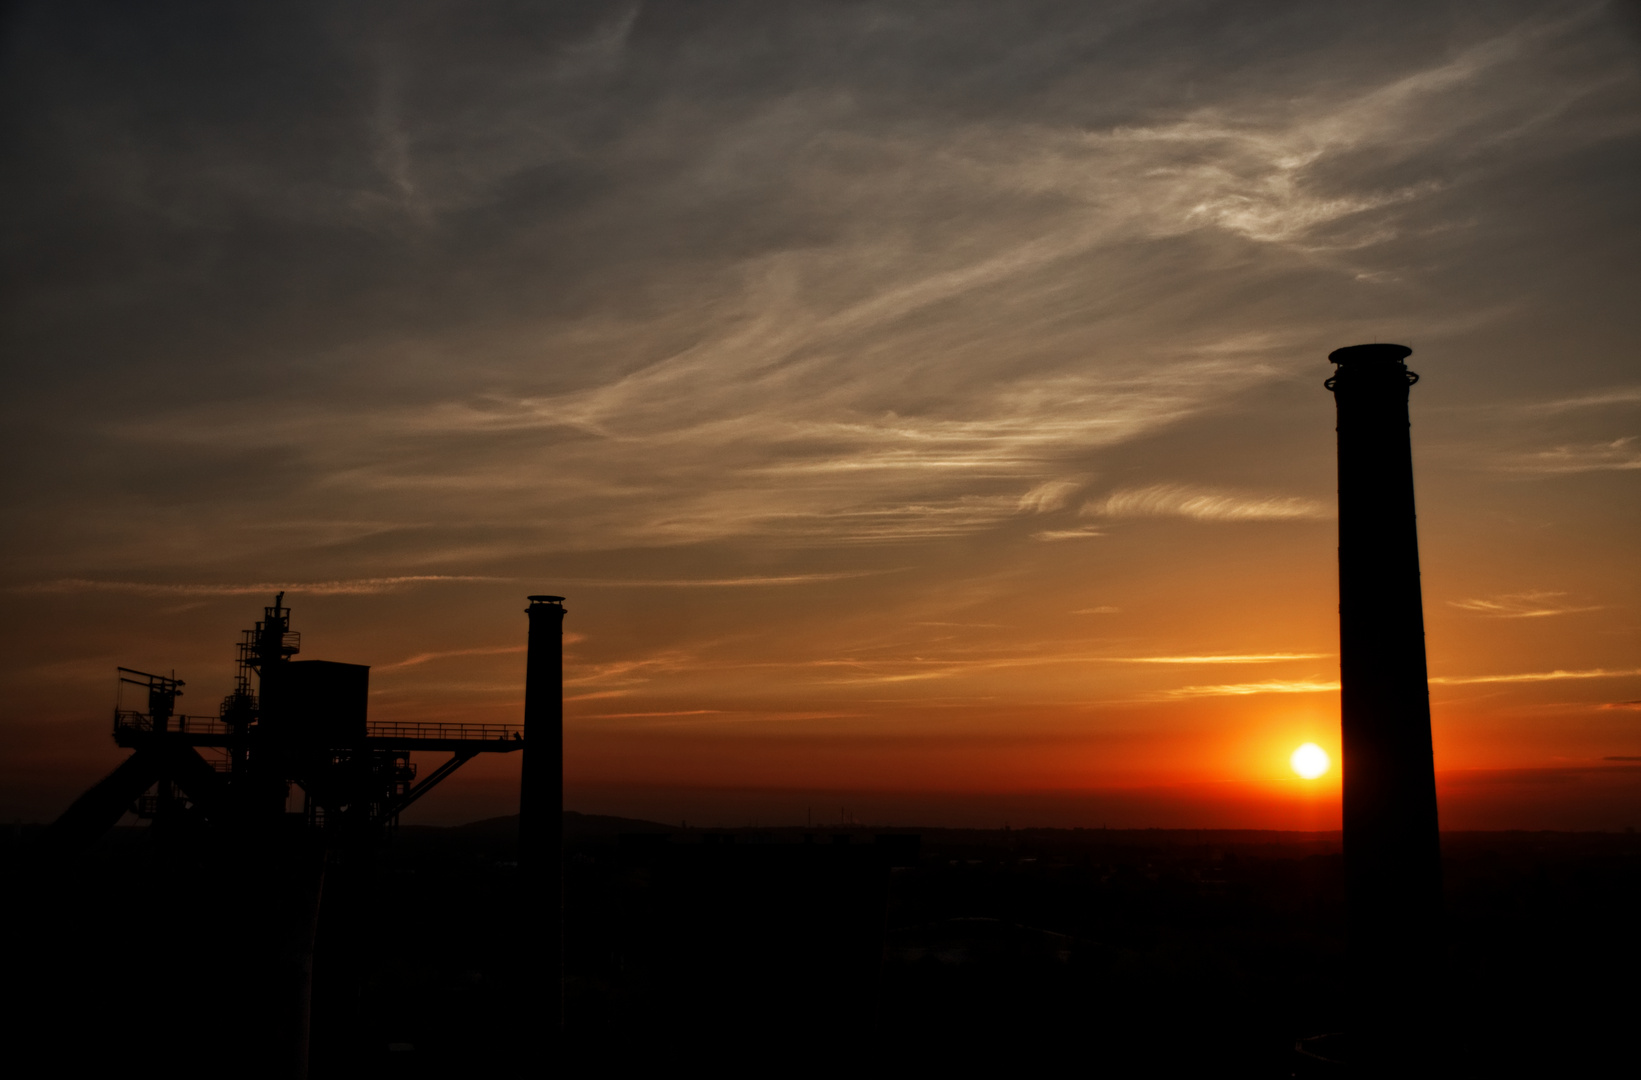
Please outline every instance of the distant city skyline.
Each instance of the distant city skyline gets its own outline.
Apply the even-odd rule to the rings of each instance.
[[[307,657],[371,665],[372,719],[518,720],[522,710],[526,594],[566,595],[567,807],[691,824],[802,824],[807,813],[903,824],[1337,828],[1338,769],[1301,780],[1288,759],[1305,742],[1339,760],[1332,349],[1375,340],[1411,345],[1413,438],[1439,796],[1446,828],[1620,828],[1641,823],[1640,381],[1636,178],[1641,166],[1641,20],[1632,4],[1390,4],[1367,7],[881,3],[852,5],[440,4],[383,7],[14,5],[4,38],[7,522],[3,807],[11,819],[48,820],[122,758],[107,734],[117,663],[185,678],[181,712],[211,713],[232,685],[236,636],[283,589]],[[445,823],[514,812],[518,761],[500,757],[467,766],[406,819]]]

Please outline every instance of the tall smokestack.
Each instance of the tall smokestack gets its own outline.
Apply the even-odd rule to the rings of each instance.
[[[562,948],[562,862],[561,857],[563,797],[563,694],[562,625],[565,614],[564,596],[528,596],[529,623],[524,715],[524,743],[519,805],[519,863],[528,934],[534,931],[535,962],[539,970],[561,974]],[[562,1024],[562,978],[551,989],[553,1013]],[[556,904],[558,915],[549,922],[545,917],[549,904]]]
[[[1335,350],[1328,358],[1339,367],[1326,384],[1336,400],[1339,480],[1339,551],[1344,843],[1354,1006],[1353,1037],[1370,1064],[1424,1053],[1430,1032],[1435,978],[1441,954],[1441,870],[1410,439],[1409,390],[1419,378],[1402,363],[1413,351],[1398,344],[1365,344]]]
[[[562,624],[566,611],[563,596],[529,596],[529,622],[524,714],[524,747],[520,790],[520,867],[532,875],[544,874],[553,861],[559,845],[563,804],[562,777],[563,686],[562,665]]]

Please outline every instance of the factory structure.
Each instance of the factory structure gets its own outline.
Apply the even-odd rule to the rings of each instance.
[[[549,771],[560,758],[558,730],[563,712],[549,703],[562,695],[559,634],[532,634],[526,696],[534,705],[521,724],[371,721],[368,716],[369,666],[299,658],[302,643],[281,592],[238,644],[235,684],[213,715],[195,715],[177,710],[186,683],[177,677],[121,668],[112,725],[114,741],[133,753],[111,773],[83,794],[48,828],[41,841],[48,850],[71,851],[88,846],[130,812],[167,831],[241,837],[308,836],[333,850],[362,849],[385,836],[406,809],[480,753],[525,753],[532,740],[551,746],[551,762],[526,770],[529,775]],[[563,615],[562,597],[530,597],[533,627],[539,610]],[[449,757],[423,776],[410,758],[416,752],[447,753]]]
[[[111,736],[130,756],[72,803],[37,839],[35,853],[74,882],[84,854],[130,813],[146,821],[160,857],[118,880],[144,898],[142,930],[118,948],[148,956],[145,967],[190,1007],[176,1015],[129,1025],[122,1036],[152,1053],[219,1075],[305,1080],[316,1057],[341,1076],[363,1067],[351,1042],[382,995],[359,967],[377,937],[369,897],[378,857],[403,812],[480,753],[523,754],[520,861],[497,911],[529,913],[528,924],[552,927],[561,892],[549,868],[558,865],[560,807],[548,805],[560,789],[563,597],[531,596],[525,716],[516,724],[374,721],[368,715],[369,667],[301,657],[303,644],[280,592],[238,643],[235,683],[212,716],[179,711],[186,684],[178,676],[120,668]],[[558,967],[558,937],[545,931],[515,935],[516,949],[533,971]],[[558,1012],[559,980],[541,978],[519,989],[534,1015]],[[412,754],[449,755],[422,775]],[[88,992],[68,975],[59,996]]]
[[[177,711],[185,684],[177,677],[122,668],[111,734],[131,756],[73,803],[41,836],[43,850],[84,850],[131,812],[174,835],[222,838],[228,847],[365,854],[393,829],[402,813],[479,753],[522,753],[517,876],[525,919],[519,943],[538,970],[562,969],[565,954],[562,864],[563,596],[531,596],[524,710],[519,725],[373,721],[368,717],[369,667],[301,658],[301,641],[281,592],[238,644],[235,686],[211,716]],[[1343,835],[1350,943],[1352,1048],[1299,1047],[1313,1062],[1351,1060],[1381,1068],[1422,1059],[1439,1029],[1442,885],[1408,410],[1409,389],[1419,379],[1405,364],[1410,348],[1373,343],[1334,351],[1335,375],[1326,382],[1337,406]],[[693,973],[727,962],[748,993],[779,984],[787,988],[767,1001],[797,1001],[806,985],[833,997],[866,1000],[880,954],[888,868],[907,862],[916,838],[882,837],[873,854],[811,844],[777,852],[635,842],[622,848],[623,873],[666,884],[672,908],[632,909],[627,926],[676,925],[668,940],[696,942],[704,953],[680,952],[660,983],[676,1001],[690,999]],[[803,911],[805,925],[846,927],[803,939],[805,980],[776,970],[762,946],[735,953],[751,928],[777,910]],[[306,1076],[308,965],[294,975],[287,1075]],[[542,979],[535,1013],[549,1030],[564,1024],[561,982]],[[420,776],[411,754],[447,753],[443,763]],[[316,920],[322,871],[309,890]]]

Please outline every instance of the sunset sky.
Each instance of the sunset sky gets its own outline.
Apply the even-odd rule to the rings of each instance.
[[[1301,742],[1338,752],[1333,410],[1326,353],[1362,341],[1408,344],[1426,621],[1443,826],[1621,828],[1641,821],[1641,8],[1601,4],[809,3],[19,4],[7,11],[3,80],[6,611],[0,814],[47,821],[124,756],[108,736],[117,663],[185,678],[184,711],[211,715],[232,683],[235,640],[283,588],[309,658],[372,664],[372,718],[512,721],[521,715],[526,593],[566,595],[568,808],[714,825],[855,819],[905,824],[1337,827],[1338,770],[1304,781],[1287,764]],[[414,820],[449,824],[514,810],[517,758],[473,763],[417,807]]]

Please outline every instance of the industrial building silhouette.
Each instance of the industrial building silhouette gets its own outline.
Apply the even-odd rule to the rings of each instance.
[[[373,722],[367,718],[369,667],[318,660],[295,660],[302,646],[281,592],[238,644],[235,685],[214,716],[189,715],[175,710],[186,683],[178,678],[119,668],[121,698],[114,710],[113,735],[117,743],[134,751],[121,765],[72,804],[41,837],[42,847],[63,852],[88,845],[131,811],[162,829],[215,831],[220,834],[268,835],[295,829],[314,833],[330,846],[369,844],[397,823],[400,814],[478,753],[511,753],[524,749],[523,729],[515,725]],[[449,752],[450,758],[419,781],[409,755],[416,752]],[[126,707],[125,689],[140,689],[139,707]],[[301,793],[300,810],[287,809],[293,787]]]
[[[953,1046],[1008,1043],[1033,1014],[1062,1027],[1104,1018],[1109,1068],[1212,1067],[1215,1047],[1236,1047],[1285,1074],[1328,1075],[1359,1065],[1388,1074],[1420,1068],[1441,1056],[1443,908],[1407,406],[1410,349],[1374,343],[1333,352],[1338,419],[1344,828],[1342,837],[1026,831],[996,834],[797,829],[695,830],[566,815],[563,803],[563,596],[529,596],[525,704],[519,725],[379,722],[368,717],[368,667],[306,658],[281,593],[238,644],[235,685],[212,716],[178,712],[183,679],[122,668],[111,734],[131,755],[34,838],[32,870],[44,883],[29,920],[79,934],[79,943],[30,942],[45,1003],[79,999],[110,1011],[119,998],[98,963],[144,972],[151,992],[192,1005],[108,1018],[113,1042],[64,1048],[83,1065],[162,1057],[176,1076],[408,1076],[414,1047],[443,1074],[518,1076],[582,1054],[608,1065],[648,1058],[708,1061],[799,1046],[847,1051],[892,1046],[926,1061],[919,1033],[936,1032]],[[1302,975],[1309,990],[1276,1000],[1297,1027],[1273,1040],[1237,1040],[1267,1023],[1265,997],[1209,999],[1210,977],[1171,961],[1135,967],[1172,924],[1232,917],[1311,960],[1281,960],[1251,949],[1231,990]],[[479,753],[522,754],[518,818],[440,832],[398,828],[400,814]],[[101,840],[128,811],[150,822],[136,857]],[[390,973],[422,970],[456,963],[432,998]],[[1288,926],[1234,905],[1255,892]],[[450,755],[424,776],[409,759],[420,751]],[[121,891],[121,919],[106,920],[108,892]],[[1335,966],[1348,916],[1349,963]]]

